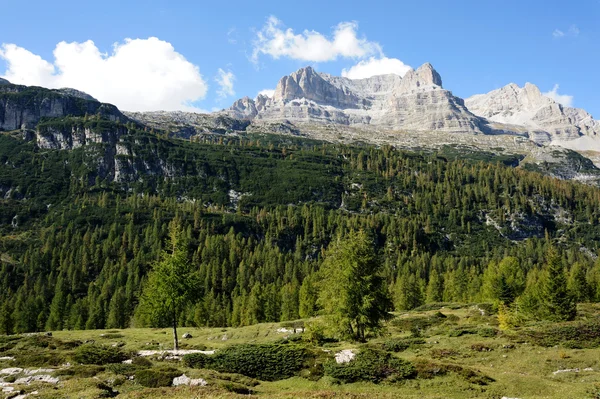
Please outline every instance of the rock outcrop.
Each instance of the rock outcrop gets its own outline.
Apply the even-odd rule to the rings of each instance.
[[[312,67],[306,67],[280,79],[272,98],[261,96],[255,100],[247,98],[236,101],[225,113],[233,117],[265,122],[280,122],[334,124],[348,126],[371,126],[391,130],[425,131],[436,130],[466,133],[481,133],[485,122],[468,111],[462,100],[443,88],[441,77],[430,64],[425,64],[416,70],[411,70],[403,77],[393,74],[376,76],[365,79],[354,80],[316,72]]]
[[[583,136],[594,137],[600,136],[600,122],[593,119],[591,115],[584,110],[561,105],[552,99],[543,95],[537,86],[527,82],[523,88],[511,82],[511,84],[485,94],[475,95],[465,100],[465,104],[470,111],[479,116],[487,119],[493,123],[508,125],[528,132],[531,139],[538,142],[566,142],[579,139]]]
[[[99,115],[106,119],[114,121],[119,120],[123,121],[127,119],[115,106],[88,99],[82,98],[83,92],[75,96],[71,91],[52,90],[39,87],[4,84],[0,86],[0,130],[10,131],[21,129],[34,129],[42,118],[58,118],[67,116]]]
[[[7,85],[11,83],[7,80],[2,78],[0,78],[0,85]]]

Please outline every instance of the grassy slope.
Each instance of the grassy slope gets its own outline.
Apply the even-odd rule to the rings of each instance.
[[[441,312],[450,317],[422,331],[425,342],[397,355],[414,362],[433,362],[437,364],[456,364],[479,372],[496,380],[488,385],[472,384],[455,372],[430,379],[419,378],[396,384],[375,384],[369,383],[337,384],[327,377],[312,381],[299,377],[276,382],[263,382],[252,388],[258,397],[273,398],[315,397],[416,398],[500,398],[504,396],[515,398],[591,398],[595,383],[600,384],[600,349],[568,349],[561,346],[546,348],[522,341],[523,334],[518,331],[487,338],[477,333],[480,329],[497,325],[496,316],[481,316],[477,310],[467,306],[458,309],[442,308]],[[239,328],[182,328],[181,333],[190,332],[194,337],[183,341],[184,347],[216,349],[233,344],[255,342],[272,342],[285,335],[276,331],[281,326],[275,323]],[[144,398],[237,397],[219,386],[222,377],[211,371],[186,369],[182,364],[172,364],[192,377],[203,377],[209,381],[209,387],[188,387],[147,389],[129,381],[115,388],[123,398]],[[93,340],[104,343],[124,342],[126,349],[137,350],[144,349],[171,348],[171,332],[167,329],[126,329],[109,333],[123,335],[112,338],[102,338],[107,331],[94,330],[82,331],[58,331],[52,335],[59,340]],[[105,381],[110,385],[116,376],[106,370],[93,378],[61,377],[58,391],[47,385],[34,385],[24,388],[29,392],[35,389],[40,392],[39,398],[75,397],[82,398],[96,398],[101,392],[97,387],[98,381]],[[392,337],[409,337],[408,327],[424,317],[432,316],[436,311],[402,313],[389,325],[388,336],[371,340],[369,345],[376,345]],[[580,308],[580,318],[591,318],[598,309],[593,305],[585,305]],[[361,346],[348,342],[325,345],[332,351]],[[554,374],[555,370],[589,367],[595,370]],[[472,349],[473,344],[482,344],[492,350],[479,352]],[[3,361],[0,366],[7,367],[16,363]],[[539,324],[531,326],[541,330],[547,325]],[[459,331],[468,332],[459,337]],[[515,345],[504,349],[503,345]]]

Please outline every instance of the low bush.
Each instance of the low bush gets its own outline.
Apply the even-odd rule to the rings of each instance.
[[[124,337],[124,335],[119,333],[105,333],[100,335],[100,338],[105,339],[119,339]]]
[[[23,367],[31,367],[54,366],[58,366],[64,363],[66,359],[64,354],[53,351],[33,353],[31,352],[20,352],[16,356],[16,364]]]
[[[152,388],[164,387],[171,386],[174,378],[182,375],[182,372],[174,368],[163,368],[159,369],[146,369],[138,370],[135,374],[135,381],[141,385],[145,387]]]
[[[426,330],[430,328],[441,324],[448,320],[449,317],[440,312],[436,312],[436,313],[430,316],[402,317],[397,318],[393,319],[390,323],[391,325],[400,329],[403,331],[413,331],[420,330],[418,331]]]
[[[215,370],[221,372],[235,373],[267,381],[273,381],[292,377],[302,369],[309,356],[308,352],[304,347],[296,345],[266,344],[246,344],[227,347],[213,355],[195,354],[184,355],[184,362],[186,366],[196,368],[203,368]]]
[[[459,355],[459,352],[453,349],[446,349],[438,348],[440,349],[435,349],[431,350],[431,357],[435,359],[450,358],[455,357]]]
[[[254,391],[248,387],[244,385],[232,382],[224,382],[220,384],[221,387],[230,392],[231,392],[242,395],[251,395],[255,392]]]
[[[119,348],[110,346],[91,344],[86,344],[77,348],[74,352],[72,357],[75,362],[85,364],[105,365],[111,363],[119,363],[129,358],[129,355]]]
[[[449,331],[448,336],[451,337],[460,337],[466,335],[470,335],[479,333],[477,329],[456,328]]]
[[[346,383],[361,381],[368,381],[376,383],[385,380],[392,382],[411,378],[416,375],[416,370],[410,362],[394,357],[389,353],[369,348],[365,348],[360,351],[351,362],[337,364],[334,359],[324,364],[324,370],[326,375]]]
[[[550,347],[558,345],[568,348],[575,349],[588,349],[600,347],[600,319],[587,320],[587,321],[548,325],[522,331],[519,338],[535,345],[546,347]]]
[[[494,328],[490,327],[483,327],[485,328],[480,328],[477,332],[479,336],[488,338],[492,338],[497,336],[498,332],[498,330]]]
[[[73,376],[83,378],[89,378],[93,377],[106,369],[102,366],[90,365],[76,365],[68,368],[60,369],[56,370],[53,374],[55,376]]]
[[[410,338],[404,339],[392,338],[385,341],[381,344],[381,349],[390,352],[401,352],[411,347],[412,347],[426,343],[423,339],[417,338]]]
[[[432,362],[425,360],[419,360],[415,362],[415,367],[418,378],[429,379],[439,376],[442,376],[452,372],[456,374],[468,382],[478,385],[486,385],[494,381],[494,379],[479,372],[453,364],[443,364]]]

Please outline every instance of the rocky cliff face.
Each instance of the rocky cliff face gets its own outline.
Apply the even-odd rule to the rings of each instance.
[[[262,97],[255,101],[247,98],[236,101],[225,113],[237,118],[242,118],[264,122],[278,122],[335,124],[349,126],[372,126],[392,130],[403,130],[418,131],[439,130],[453,132],[481,133],[484,122],[478,117],[469,112],[462,101],[443,88],[441,77],[430,64],[425,64],[416,70],[411,70],[403,77],[391,74],[356,80],[319,73],[309,66],[280,79],[272,98]]]
[[[22,129],[34,129],[42,118],[56,118],[70,115],[75,116],[94,115],[99,114],[106,119],[114,121],[118,120],[125,121],[126,117],[114,106],[85,98],[82,98],[85,93],[78,92],[76,97],[73,92],[61,90],[53,90],[37,87],[30,87],[3,83],[0,87],[0,130],[8,131]]]
[[[517,126],[529,132],[532,139],[539,142],[557,142],[577,140],[583,136],[595,137],[600,135],[600,122],[594,120],[590,114],[581,109],[566,107],[543,95],[537,86],[527,83],[523,88],[515,84],[511,84],[486,94],[472,96],[465,101],[467,106],[474,114],[486,118],[492,122]]]

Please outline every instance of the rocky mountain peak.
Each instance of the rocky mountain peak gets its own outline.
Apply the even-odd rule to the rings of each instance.
[[[439,89],[443,88],[441,76],[439,74],[430,63],[426,63],[415,70],[408,71],[402,79],[400,87],[403,92],[409,93],[419,91],[425,91]]]
[[[0,78],[0,85],[4,85],[9,84],[11,83],[7,80],[2,78]]]
[[[246,96],[234,102],[232,106],[228,110],[230,114],[239,119],[252,119],[256,116],[258,112],[256,106],[255,101]]]

